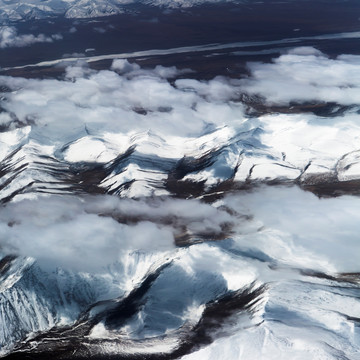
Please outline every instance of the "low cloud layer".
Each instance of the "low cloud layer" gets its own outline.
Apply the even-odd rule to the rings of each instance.
[[[250,193],[242,193],[228,197],[213,205],[201,203],[197,200],[179,200],[170,198],[141,200],[121,199],[111,196],[94,196],[79,198],[72,196],[54,196],[11,203],[2,208],[0,212],[0,224],[1,244],[3,251],[36,258],[44,267],[58,266],[83,271],[101,271],[106,266],[121,260],[124,254],[134,251],[157,252],[172,251],[175,247],[176,237],[187,234],[193,237],[194,241],[218,238],[229,238],[234,240],[234,246],[245,253],[262,254],[276,264],[302,269],[317,270],[330,273],[345,272],[356,272],[360,257],[360,244],[358,240],[358,226],[360,219],[360,202],[358,198],[348,196],[332,199],[320,199],[312,194],[295,187],[264,187]]]
[[[49,37],[43,34],[34,35],[32,34],[18,34],[16,28],[11,26],[2,26],[0,29],[0,48],[17,47],[24,47],[29,46],[35,43],[44,43],[48,42],[49,43],[55,41],[62,40],[63,36],[59,34],[55,34]]]
[[[311,193],[302,190],[296,187],[264,187],[247,194],[226,198],[226,204],[240,213],[252,215],[254,223],[260,231],[258,232],[239,237],[238,242],[241,248],[248,247],[252,249],[256,248],[280,263],[304,269],[313,269],[328,272],[357,272],[360,259],[360,242],[358,236],[358,232],[360,220],[360,198],[351,196],[345,196],[337,198],[328,198],[320,199]]]
[[[175,162],[184,157],[199,159],[210,151],[224,150],[202,171],[193,171],[186,175],[186,180],[204,182],[208,187],[234,176],[235,181],[286,179],[306,179],[317,174],[329,174],[340,181],[360,178],[360,168],[349,155],[357,151],[360,128],[357,119],[357,107],[342,107],[354,103],[358,96],[360,64],[357,56],[342,56],[331,60],[315,48],[303,47],[294,49],[276,59],[270,64],[257,63],[248,64],[253,73],[247,78],[233,79],[220,76],[206,82],[185,77],[191,70],[180,70],[174,67],[141,68],[138,64],[122,59],[114,60],[109,70],[94,71],[81,59],[66,67],[63,80],[49,79],[44,80],[1,77],[0,83],[14,91],[5,92],[1,106],[5,110],[0,115],[1,128],[15,132],[9,137],[4,132],[1,137],[6,145],[0,153],[2,160],[17,147],[9,140],[23,131],[28,143],[23,149],[29,163],[46,149],[46,154],[58,160],[72,163],[87,162],[106,163],[125,153],[130,147],[135,147],[138,158],[120,173],[116,171],[100,185],[112,189],[131,181],[139,181],[127,192],[129,196],[149,195],[159,191],[149,183],[165,183],[171,160]],[[335,111],[330,117],[318,116],[309,112],[294,114],[268,114],[257,117],[248,116],[242,101],[244,94],[263,96],[265,102],[284,105],[296,101],[302,103],[331,101],[340,104],[327,111]]]
[[[356,161],[360,129],[356,113],[350,108],[340,116],[326,118],[310,114],[271,114],[258,117],[247,117],[240,99],[244,92],[265,95],[268,102],[306,101],[309,92],[313,101],[320,101],[326,88],[330,94],[341,94],[333,100],[346,105],[356,100],[356,90],[360,85],[356,70],[360,69],[359,57],[345,55],[332,60],[314,48],[297,48],[268,64],[249,64],[252,74],[249,78],[237,80],[220,77],[205,81],[186,78],[186,73],[175,68],[158,67],[146,69],[122,59],[114,61],[110,70],[94,71],[81,60],[68,67],[62,80],[50,79],[43,80],[1,77],[0,82],[12,90],[3,94],[1,120],[1,160],[6,161],[6,157],[21,144],[21,151],[16,153],[18,164],[24,164],[24,171],[7,188],[3,177],[2,198],[16,191],[18,186],[41,182],[40,190],[57,183],[37,165],[47,156],[66,166],[82,167],[86,163],[106,163],[125,153],[133,145],[137,151],[98,185],[109,191],[130,182],[130,190],[121,195],[139,197],[170,194],[161,186],[167,179],[168,173],[184,157],[191,159],[194,169],[185,179],[213,185],[234,175],[235,180],[297,179],[306,169],[311,174],[341,171],[341,180],[354,179],[360,175]],[[237,217],[194,200],[181,201],[137,202],[108,198],[64,201],[59,198],[42,198],[38,200],[24,200],[7,206],[2,215],[2,238],[9,239],[15,251],[71,267],[78,251],[84,253],[84,268],[101,254],[100,266],[117,260],[121,251],[148,247],[172,248],[182,226],[191,234],[220,234],[227,223],[233,225],[240,221]],[[272,222],[262,238],[273,237],[269,242],[279,240],[277,251],[271,252],[265,246],[261,251],[294,265],[315,267],[318,258],[322,269],[328,261],[331,271],[346,271],[346,256],[354,241],[354,213],[348,214],[349,224],[341,218],[350,232],[340,251],[335,240],[343,235],[331,226],[331,217],[338,218],[336,204],[351,209],[358,207],[354,200],[319,200],[303,192],[274,190],[238,200],[256,204],[246,210],[228,201],[237,214],[254,215],[262,221],[261,209],[269,205],[283,222]],[[195,160],[212,150],[222,150],[199,171]],[[314,230],[300,235],[302,229],[291,224],[291,218],[307,219],[301,227]],[[324,222],[320,229],[310,222],[314,217]],[[267,226],[273,212],[268,208],[263,225]],[[63,249],[51,254],[58,244],[63,244]],[[287,198],[297,199],[293,209]],[[331,261],[331,254],[340,253],[336,261]],[[318,246],[327,243],[323,254]],[[284,215],[278,214],[282,209],[288,209]],[[330,209],[325,219],[320,215]],[[32,233],[32,243],[26,238]],[[313,259],[307,263],[302,262],[307,258]],[[16,197],[19,201],[27,195]]]
[[[31,200],[24,200],[6,205],[0,211],[0,228],[1,246],[4,252],[34,257],[46,268],[52,268],[58,266],[79,271],[101,272],[105,267],[121,260],[127,253],[135,251],[156,252],[162,252],[174,249],[175,245],[175,237],[186,231],[187,233],[217,234],[222,232],[222,225],[232,221],[233,217],[226,212],[194,200],[176,200],[168,199],[140,200],[120,199],[116,197],[106,196],[85,197],[80,199],[74,196],[59,197],[52,196]]]
[[[8,252],[36,258],[45,268],[52,268],[58,266],[79,271],[102,271],[103,267],[119,261],[122,255],[135,250],[145,251],[163,251],[173,248],[173,236],[170,230],[163,228],[159,228],[156,224],[144,221],[132,226],[123,225],[117,222],[110,217],[102,217],[97,213],[88,213],[82,201],[74,198],[43,198],[36,201],[27,200],[9,205],[1,210],[1,238],[6,240],[2,242],[2,247]]]
[[[311,47],[301,47],[292,50],[276,59],[270,64],[258,63],[250,63],[248,66],[252,74],[250,78],[242,82],[242,85],[247,92],[262,95],[268,103],[281,104],[287,104],[290,102],[333,102],[346,105],[359,104],[360,100],[360,80],[359,76],[360,62],[360,56],[356,55],[341,55],[334,59],[329,58],[318,50]]]
[[[290,350],[300,359],[309,355],[329,357],[335,349],[347,355],[356,352],[359,344],[352,343],[357,308],[353,285],[342,280],[356,277],[341,272],[358,273],[360,258],[358,231],[360,219],[360,200],[353,195],[323,200],[297,187],[253,186],[252,190],[227,193],[229,181],[214,189],[211,197],[188,198],[177,200],[163,184],[186,173],[185,178],[212,187],[229,178],[246,183],[248,190],[255,181],[302,179],[303,172],[340,174],[360,178],[358,145],[360,137],[357,108],[344,108],[340,115],[320,116],[311,113],[248,115],[242,102],[244,93],[265,96],[268,103],[285,104],[291,101],[309,102],[306,91],[311,92],[311,101],[324,101],[322,91],[329,90],[339,104],[348,105],[358,96],[350,91],[359,87],[355,71],[359,66],[357,57],[343,56],[332,60],[313,48],[297,48],[268,64],[249,64],[252,74],[246,79],[215,78],[209,82],[186,78],[186,73],[174,68],[156,67],[148,70],[126,60],[115,60],[109,70],[97,71],[90,69],[84,60],[76,61],[66,69],[62,80],[0,77],[2,88],[0,123],[1,198],[6,200],[0,209],[0,244],[2,255],[11,254],[35,258],[41,269],[33,270],[42,278],[48,279],[48,274],[63,274],[60,278],[76,295],[75,271],[100,293],[102,299],[109,299],[102,286],[108,282],[117,287],[131,291],[149,271],[171,262],[151,285],[138,311],[120,331],[130,338],[169,334],[168,330],[199,321],[205,303],[212,301],[211,306],[228,290],[239,290],[252,283],[267,284],[262,305],[258,303],[257,326],[244,327],[244,321],[231,322],[234,328],[225,329],[224,334],[233,334],[194,354],[194,358],[221,358],[224,354],[237,357],[246,352],[256,358],[270,354],[280,358]],[[96,196],[85,195],[81,187],[96,180]],[[23,271],[9,268],[17,274],[6,284],[10,293]],[[34,286],[29,286],[25,299],[33,299]],[[310,77],[302,66],[304,61],[315,73]],[[53,304],[53,295],[41,295],[45,286],[38,293]],[[24,277],[34,281],[31,267]],[[121,186],[131,190],[116,193]],[[53,272],[57,266],[69,270]],[[22,317],[24,306],[17,306]],[[227,308],[219,313],[227,316]],[[100,274],[106,281],[92,275]],[[343,72],[340,78],[334,70]]]

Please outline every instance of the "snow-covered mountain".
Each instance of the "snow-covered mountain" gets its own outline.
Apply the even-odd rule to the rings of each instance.
[[[158,1],[148,0],[44,0],[28,0],[14,1],[0,0],[0,19],[3,21],[14,21],[36,19],[41,19],[58,16],[64,16],[67,18],[92,18],[115,15],[124,12],[126,5],[138,3],[153,6],[157,6],[170,8],[189,7],[205,3],[217,3],[222,0],[180,0],[174,1],[162,0]]]
[[[358,264],[357,226],[359,219],[359,200],[351,197],[320,200],[310,193],[305,197],[300,189],[286,188],[263,188],[251,194],[233,194],[213,204],[203,204],[197,201],[169,199],[123,200],[112,197],[46,197],[41,200],[24,200],[10,204],[0,213],[2,221],[13,219],[13,225],[2,225],[1,232],[7,234],[9,245],[19,246],[19,251],[37,256],[38,261],[7,256],[1,260],[2,352],[10,360],[30,355],[39,358],[100,358],[104,357],[159,358],[211,358],[224,351],[227,358],[280,357],[317,359],[319,355],[335,360],[340,354],[354,360],[359,350],[357,316],[359,309],[358,294],[358,275],[351,272]],[[232,230],[220,241],[222,223]],[[111,242],[111,253],[107,252],[101,238]],[[158,225],[141,229],[144,221]],[[26,234],[31,234],[30,244],[26,244]],[[174,238],[182,247],[175,247],[172,243]],[[165,230],[174,235],[166,240]],[[349,260],[349,251],[354,251],[355,256]],[[180,231],[188,233],[186,241]],[[292,222],[294,215],[299,222]]]
[[[58,0],[36,1],[29,1],[11,2],[3,0],[0,4],[1,8],[0,17],[3,21],[6,20],[16,21],[21,20],[40,19],[57,16],[64,16],[70,18],[89,18],[101,16],[106,16],[121,13],[123,5],[129,3],[129,1],[122,1],[112,0],[108,1],[86,0],[74,0],[66,1]]]
[[[5,77],[1,79],[4,89],[1,115],[3,131],[0,135],[2,143],[2,198],[9,200],[11,196],[36,192],[49,193],[106,193],[129,197],[156,195],[168,195],[197,196],[221,191],[221,187],[236,188],[263,182],[291,182],[306,187],[338,183],[338,191],[360,178],[358,159],[358,141],[360,130],[357,120],[359,109],[359,84],[356,74],[360,68],[358,56],[347,56],[331,59],[312,48],[298,48],[275,60],[273,64],[252,64],[253,77],[238,80],[220,77],[205,81],[184,78],[186,74],[174,68],[158,67],[146,70],[125,60],[114,60],[112,70],[92,71],[83,64],[68,67],[65,80],[36,80]],[[260,109],[285,107],[293,101],[293,113],[274,114]],[[301,113],[301,103],[309,103],[309,109],[322,109],[323,114]],[[317,77],[308,75],[308,67],[312,68]],[[343,72],[340,77],[336,71],[340,66]]]
[[[0,212],[2,248],[1,273],[1,351],[6,358],[16,359],[29,354],[38,358],[71,358],[75,352],[78,358],[131,356],[135,358],[211,358],[228,349],[228,359],[249,353],[244,358],[282,357],[317,359],[320,355],[331,360],[341,355],[353,360],[360,349],[356,322],[359,305],[356,295],[358,290],[357,255],[350,259],[349,253],[358,254],[357,228],[360,204],[358,198],[320,199],[293,186],[299,186],[319,194],[357,193],[359,125],[358,74],[360,65],[358,56],[342,56],[332,60],[314,48],[303,47],[292,50],[267,64],[249,64],[250,76],[241,79],[217,77],[209,81],[190,79],[191,71],[159,66],[146,69],[122,59],[114,60],[109,70],[92,70],[83,62],[68,66],[62,79],[30,79],[1,76],[1,197],[3,206]],[[260,184],[284,184],[283,188],[267,188]],[[314,112],[303,112],[305,106]]]
[[[242,7],[211,6],[192,11],[161,11],[147,8],[148,13],[92,21],[53,20],[11,23],[0,29],[1,74],[0,90],[0,357],[6,359],[214,359],[359,360],[360,346],[359,320],[360,204],[360,147],[360,57],[356,49],[360,38],[358,20],[341,26],[326,13],[321,24],[308,18],[296,21],[302,2],[292,2],[279,26],[278,12],[284,5],[276,2],[275,17],[266,26],[272,1],[266,1],[244,15]],[[57,14],[72,17],[90,17],[123,11],[124,2],[40,2],[24,3],[3,1],[3,18],[23,19]],[[228,26],[222,26],[216,11],[227,15]],[[189,6],[190,2],[166,2],[166,6]],[[324,4],[319,0],[304,10]],[[262,14],[262,29],[255,20]],[[244,22],[237,27],[239,12]]]

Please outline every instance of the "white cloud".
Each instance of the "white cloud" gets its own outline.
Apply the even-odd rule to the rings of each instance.
[[[360,198],[351,196],[345,196],[337,198],[326,198],[320,199],[311,193],[302,190],[296,187],[263,187],[248,194],[227,197],[225,201],[227,205],[241,213],[254,216],[254,225],[261,231],[238,237],[238,244],[243,249],[247,247],[251,249],[257,248],[278,262],[302,269],[310,269],[323,271],[328,273],[345,272],[357,272],[360,259],[360,242],[358,238],[358,234],[360,219]]]
[[[122,75],[126,74],[130,78],[142,76],[167,79],[176,77],[180,75],[192,72],[190,69],[185,69],[179,70],[174,66],[170,67],[166,67],[158,65],[153,69],[143,69],[137,64],[135,62],[131,63],[126,59],[116,59],[112,61],[111,69]]]
[[[84,58],[86,55],[84,53],[80,53],[74,52],[76,53],[66,53],[61,57],[66,58]]]
[[[14,89],[21,87],[20,91],[6,94],[7,102],[3,104],[9,112],[13,112],[20,120],[32,115],[36,120],[33,130],[61,141],[86,127],[93,134],[101,135],[105,132],[121,133],[125,134],[149,130],[159,135],[196,136],[202,133],[209,123],[216,126],[221,126],[243,116],[242,108],[238,106],[215,104],[213,108],[222,107],[227,111],[227,119],[214,117],[208,120],[209,112],[196,111],[196,105],[201,109],[212,106],[205,98],[220,98],[223,102],[226,97],[231,97],[231,87],[218,80],[206,84],[195,82],[197,87],[202,88],[201,92],[191,91],[180,86],[175,88],[165,78],[173,77],[180,73],[176,68],[165,68],[160,66],[147,70],[141,69],[135,64],[131,64],[124,60],[115,61],[112,68],[121,74],[110,71],[102,71],[96,72],[89,69],[84,61],[79,60],[75,65],[67,68],[65,78],[72,81],[20,79],[1,77],[1,82]],[[228,93],[223,94],[224,87]],[[140,113],[135,111],[143,112],[146,116]]]
[[[346,168],[335,167],[340,158],[346,154],[357,150],[360,133],[356,112],[348,111],[340,117],[323,118],[310,114],[270,114],[255,118],[246,118],[243,105],[238,99],[244,91],[269,94],[265,101],[285,103],[296,99],[316,101],[331,99],[332,89],[342,95],[332,100],[341,102],[349,90],[357,98],[358,80],[356,69],[360,68],[358,57],[344,55],[332,60],[311,47],[292,49],[287,55],[282,55],[271,64],[249,64],[254,71],[249,78],[240,80],[217,77],[209,81],[182,78],[185,74],[174,67],[167,68],[160,66],[150,69],[141,68],[138,64],[122,59],[115,60],[110,70],[97,71],[90,69],[85,60],[74,59],[73,66],[67,66],[63,80],[49,79],[42,80],[1,77],[0,82],[15,91],[3,94],[6,100],[2,102],[1,124],[9,129],[32,122],[28,136],[38,147],[51,144],[53,148],[52,156],[62,161],[78,162],[85,161],[106,162],[125,152],[131,146],[136,146],[137,153],[152,157],[178,160],[185,156],[198,158],[212,150],[225,147],[220,157],[203,171],[189,173],[186,179],[205,182],[207,186],[212,186],[232,175],[236,166],[240,164],[234,178],[239,181],[284,178],[295,179],[307,168],[301,179],[305,179],[310,174],[333,172],[339,168],[339,180],[354,179],[357,175],[355,166],[347,174],[343,174]],[[151,180],[158,184],[166,180],[167,175],[160,165],[151,165],[142,163],[130,164],[121,174],[114,172],[100,186],[113,189],[127,181],[138,180],[128,192],[128,196],[150,195],[155,189],[150,184]],[[9,147],[4,156],[15,148]],[[355,101],[348,97],[344,103]]]
[[[9,204],[0,210],[0,231],[3,250],[13,253],[34,257],[45,267],[50,269],[56,266],[73,269],[79,271],[103,271],[102,268],[120,260],[122,255],[137,250],[154,252],[171,250],[174,246],[173,233],[166,226],[161,227],[148,221],[140,221],[136,224],[130,226],[119,223],[110,217],[101,217],[99,213],[89,212],[85,209],[90,205],[74,197],[47,197],[36,200],[27,200]],[[98,199],[97,206],[101,208],[102,199]]]
[[[51,42],[56,41],[64,39],[61,34],[55,34],[50,37],[43,34],[34,35],[32,34],[23,34],[19,35],[15,27],[9,26],[2,26],[0,29],[0,48],[13,47],[25,47],[35,43]]]
[[[199,307],[227,289],[236,290],[255,280],[269,284],[257,327],[229,329],[237,334],[218,341],[188,358],[205,358],[238,357],[245,353],[254,358],[285,358],[288,351],[299,358],[329,357],[334,348],[352,356],[359,344],[352,345],[354,323],[345,316],[356,316],[356,301],[338,286],[330,288],[328,280],[302,275],[296,270],[314,270],[333,275],[339,272],[359,272],[360,248],[358,233],[360,218],[360,200],[356,197],[345,196],[332,199],[320,199],[295,187],[256,187],[253,192],[234,192],[212,204],[206,204],[194,199],[177,199],[153,196],[153,180],[166,181],[167,172],[184,156],[197,158],[213,149],[222,149],[221,155],[204,172],[192,172],[188,178],[204,180],[214,184],[239,163],[236,179],[245,179],[252,167],[252,179],[264,180],[269,174],[275,178],[281,174],[294,178],[310,163],[315,172],[347,169],[348,176],[358,176],[360,129],[356,109],[336,117],[318,117],[312,114],[271,114],[247,119],[238,97],[244,90],[266,96],[266,101],[286,104],[290,101],[334,101],[348,105],[357,99],[359,60],[357,56],[343,55],[331,60],[314,48],[296,48],[268,64],[249,64],[253,72],[248,79],[239,81],[218,77],[210,81],[187,79],[169,81],[181,73],[175,68],[144,69],[125,60],[115,60],[110,71],[92,71],[83,60],[67,67],[63,80],[49,79],[42,80],[1,77],[0,82],[13,90],[2,95],[0,125],[10,128],[0,133],[0,160],[24,143],[13,163],[26,166],[13,183],[17,186],[35,181],[46,187],[53,179],[41,173],[40,159],[45,162],[43,155],[55,158],[56,164],[73,167],[74,171],[85,162],[108,162],[136,144],[136,152],[131,162],[107,178],[102,186],[118,185],[117,179],[137,180],[139,200],[106,195],[90,196],[43,196],[37,193],[20,195],[0,208],[0,245],[3,252],[35,257],[44,270],[58,266],[72,270],[99,273],[109,271],[104,277],[112,277],[110,265],[119,261],[123,276],[117,274],[116,283],[129,290],[150,270],[166,259],[173,259],[173,266],[167,268],[153,285],[138,317],[128,324],[129,336],[163,334],[171,318],[173,329],[188,320],[198,321],[200,313],[193,317],[188,313],[189,305]],[[213,239],[215,235],[228,235],[229,239],[177,249],[174,239],[187,233],[197,239]],[[173,289],[171,302],[166,301],[169,288]],[[25,127],[14,130],[16,120]],[[6,188],[0,190],[3,198]]]
[[[226,234],[229,225],[233,233],[226,235],[235,240],[234,247],[246,252],[261,252],[279,264],[297,268],[323,271],[328,273],[345,272],[356,272],[360,257],[360,244],[357,237],[360,211],[360,201],[355,197],[346,196],[333,199],[319,199],[312,194],[294,187],[290,188],[264,187],[252,192],[233,195],[214,205],[204,204],[197,200],[179,200],[168,198],[157,198],[141,200],[121,199],[111,196],[94,196],[78,198],[71,196],[53,196],[10,203],[0,210],[0,225],[1,245],[4,251],[37,258],[44,267],[60,266],[81,271],[99,271],[106,266],[120,260],[126,253],[137,250],[150,252],[167,251],[174,249],[176,237],[187,233],[197,238],[209,239]],[[218,206],[223,204],[230,209],[230,213]],[[251,216],[253,220],[245,219],[244,215]]]
[[[13,162],[20,166],[24,164],[24,171],[17,176],[14,187],[35,181],[46,187],[53,179],[41,173],[42,154],[56,159],[56,164],[73,167],[74,171],[88,161],[105,163],[124,153],[132,144],[137,146],[129,164],[115,171],[101,184],[104,188],[118,185],[117,179],[137,180],[139,198],[135,200],[106,195],[90,196],[43,196],[34,192],[20,195],[0,209],[0,235],[2,251],[36,258],[43,268],[51,269],[56,266],[95,273],[118,261],[133,274],[140,273],[140,278],[163,256],[174,260],[175,265],[166,269],[153,287],[139,322],[129,324],[130,330],[146,335],[167,323],[166,316],[161,320],[151,311],[159,308],[161,315],[175,303],[164,301],[169,285],[175,288],[173,299],[185,292],[199,304],[214,299],[215,291],[236,290],[256,279],[270,284],[262,325],[255,330],[262,332],[266,316],[274,316],[274,307],[281,304],[295,312],[303,305],[300,324],[326,324],[322,326],[312,326],[311,336],[322,329],[333,329],[338,323],[326,322],[328,315],[340,310],[337,305],[325,312],[328,301],[307,290],[307,281],[323,281],[312,277],[303,277],[296,269],[317,270],[332,274],[339,272],[358,272],[360,245],[358,238],[360,203],[358,198],[345,196],[333,199],[320,199],[298,188],[256,187],[252,193],[233,193],[210,205],[194,199],[178,199],[154,196],[152,183],[166,181],[167,172],[184,156],[198,158],[214,149],[223,149],[217,159],[202,172],[193,171],[188,178],[208,181],[214,184],[239,163],[238,174],[248,175],[251,167],[253,177],[262,180],[270,174],[276,178],[280,174],[295,177],[311,161],[309,168],[331,170],[349,167],[352,176],[356,175],[360,130],[357,113],[350,111],[339,117],[324,118],[309,114],[271,114],[255,118],[245,118],[242,104],[237,101],[244,89],[268,96],[268,101],[286,102],[296,99],[306,101],[308,95],[297,91],[309,91],[316,101],[322,100],[321,89],[336,89],[339,93],[358,87],[358,57],[344,55],[331,60],[313,48],[297,48],[269,64],[252,64],[253,76],[243,81],[239,81],[218,77],[210,81],[187,79],[168,81],[181,73],[175,68],[144,69],[125,60],[115,60],[110,71],[92,71],[83,60],[76,63],[66,69],[63,80],[49,79],[42,80],[1,77],[0,82],[13,90],[3,94],[0,124],[11,128],[0,134],[1,160],[23,143]],[[276,357],[289,342],[299,338],[288,334],[290,326],[283,333],[276,329],[276,325],[289,319],[279,311],[270,328],[264,330],[267,345],[252,346],[263,337],[243,337],[238,347],[248,344],[255,357],[264,349],[266,356],[277,346]],[[187,234],[197,239],[212,239],[218,235],[229,235],[227,241],[195,245],[185,249],[176,249],[174,239]],[[183,322],[189,318],[186,305],[173,312]],[[325,339],[320,336],[318,342],[305,342],[304,348],[313,343],[314,354],[318,354]],[[127,289],[131,289],[137,282],[134,275],[126,275]],[[273,329],[280,338],[279,342],[269,340],[268,335]],[[15,118],[23,124],[24,128],[14,129]],[[279,78],[287,91],[283,91],[273,78]],[[230,340],[228,350],[230,354],[236,353]],[[294,349],[294,354],[301,357],[305,352]],[[149,321],[150,327],[141,327],[142,323]],[[223,346],[214,357],[221,357]],[[303,333],[309,336],[309,325]],[[146,255],[137,257],[137,250]],[[349,327],[346,337],[351,338]],[[352,325],[348,319],[344,326]],[[6,188],[0,191],[5,197]],[[314,312],[314,301],[318,312]]]
[[[128,60],[124,59],[116,59],[112,62],[111,69],[119,72],[120,73],[125,73],[135,71],[140,69],[140,67],[138,64],[134,63],[130,63]]]
[[[51,37],[52,39],[57,41],[62,40],[63,40],[63,36],[60,34],[53,34],[55,35],[51,35]]]
[[[174,237],[186,229],[191,234],[218,234],[222,232],[221,225],[233,221],[232,217],[226,212],[194,200],[153,199],[141,200],[120,199],[112,196],[99,196],[78,198],[74,196],[51,196],[30,200],[24,200],[8,204],[0,210],[0,232],[1,244],[3,251],[34,257],[45,267],[51,268],[57,266],[83,271],[101,271],[106,266],[121,260],[123,255],[136,250],[151,252],[165,251],[172,250],[175,245]]]
[[[329,58],[316,49],[309,47],[301,47],[290,51],[286,54],[282,55],[269,64],[259,63],[251,63],[248,65],[251,72],[250,78],[243,80],[241,84],[244,90],[248,92],[262,95],[268,103],[283,104],[287,104],[292,101],[299,102],[333,102],[346,105],[358,104],[360,101],[360,79],[359,75],[360,71],[360,56],[350,55],[352,56],[342,55],[334,59]]]
[[[107,30],[105,28],[101,27],[94,27],[93,30],[95,32],[102,34],[106,33]]]

